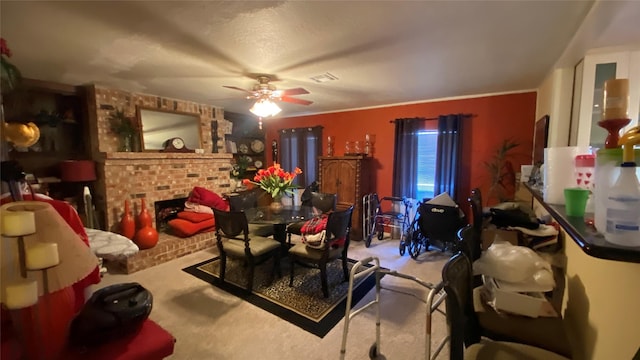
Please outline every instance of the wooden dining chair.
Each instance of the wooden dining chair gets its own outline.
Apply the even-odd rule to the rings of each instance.
[[[220,254],[220,279],[223,283],[225,279],[227,257],[245,260],[249,269],[247,277],[247,290],[251,291],[253,287],[254,270],[256,265],[265,261],[271,257],[275,258],[273,271],[281,277],[280,264],[280,253],[281,245],[279,241],[249,233],[248,226],[248,222],[244,212],[238,211],[230,211],[230,212],[213,209],[216,227],[216,244]]]
[[[353,211],[353,205],[345,210],[330,212],[326,222],[326,228],[325,241],[318,247],[311,247],[304,243],[298,243],[289,249],[288,254],[291,260],[290,273],[290,281],[289,286],[293,286],[294,272],[294,264],[297,262],[316,266],[320,270],[321,284],[324,297],[329,297],[327,274],[327,264],[334,260],[341,259],[344,278],[345,282],[348,278],[347,257],[347,253],[349,246],[349,234],[351,226],[351,219]]]
[[[258,198],[261,193],[255,190],[241,192],[237,195],[231,196],[229,198],[230,211],[243,211],[258,207]],[[266,237],[274,235],[274,228],[272,224],[249,224],[249,233],[259,236]]]
[[[335,211],[337,206],[337,195],[328,193],[312,192],[311,195],[311,199],[306,201],[302,201],[302,206],[311,206],[319,211],[323,214],[329,213],[331,211]],[[291,223],[287,226],[287,230],[288,242],[291,243],[291,238],[292,234],[301,235],[301,231],[302,227],[307,220],[302,220]]]
[[[474,312],[472,316],[474,320],[468,327],[475,333],[477,338],[481,336],[496,340],[527,344],[545,349],[566,356],[571,356],[571,350],[567,335],[564,329],[562,317],[544,317],[532,318],[518,315],[498,313],[490,306],[483,304],[483,311]],[[458,232],[458,243],[455,250],[462,252],[470,262],[480,259],[480,241],[473,226],[468,224]],[[470,284],[471,289],[482,285],[481,275],[471,277]],[[563,286],[559,286],[554,291],[563,291]]]

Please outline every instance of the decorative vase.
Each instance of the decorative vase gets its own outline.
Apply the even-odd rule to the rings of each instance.
[[[121,219],[120,224],[120,234],[132,240],[133,240],[135,233],[135,221],[130,211],[129,205],[129,201],[125,200],[124,212]]]
[[[146,208],[145,198],[141,198],[141,205],[140,212],[137,217],[137,229],[141,229],[145,227],[151,227],[152,225],[152,221],[151,216],[147,209]]]
[[[158,243],[159,235],[155,228],[149,226],[145,226],[137,231],[135,237],[134,241],[138,246],[141,250],[148,249],[153,247]]]
[[[270,207],[271,211],[275,214],[280,214],[278,213],[282,212],[284,206],[281,201],[281,198],[280,197],[273,199],[273,200],[270,205]]]

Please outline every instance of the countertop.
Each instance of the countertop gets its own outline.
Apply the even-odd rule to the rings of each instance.
[[[551,214],[580,248],[588,255],[598,258],[617,261],[640,263],[640,247],[623,247],[607,242],[602,234],[596,231],[595,227],[586,224],[585,219],[593,219],[593,213],[588,213],[583,217],[571,217],[566,215],[565,206],[559,205],[548,204],[544,202],[542,193],[536,189],[524,184],[526,188],[530,191],[535,199],[540,202],[545,209]]]

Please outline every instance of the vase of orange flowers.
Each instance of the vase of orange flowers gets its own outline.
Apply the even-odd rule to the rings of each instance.
[[[275,163],[266,169],[259,169],[252,181],[248,179],[243,179],[243,184],[246,185],[250,183],[258,186],[270,194],[273,200],[271,207],[272,211],[276,213],[280,212],[283,207],[281,200],[283,195],[292,195],[294,190],[297,186],[293,184],[293,181],[297,175],[302,173],[301,169],[297,167],[291,172],[284,171],[278,163]]]

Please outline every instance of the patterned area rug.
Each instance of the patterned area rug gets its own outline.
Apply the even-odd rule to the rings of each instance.
[[[271,259],[256,267],[252,294],[246,291],[247,268],[241,262],[228,258],[225,282],[221,282],[219,278],[219,257],[184,268],[184,271],[249,302],[319,337],[323,337],[344,317],[346,301],[348,290],[348,281],[343,281],[341,261],[334,261],[327,266],[329,297],[325,299],[322,294],[319,270],[296,265],[293,286],[289,287],[289,262],[285,259],[281,260],[282,277],[272,276],[273,263]],[[362,278],[354,285],[352,307],[375,285],[375,272],[366,277]],[[348,264],[349,270],[357,262],[349,258]]]

